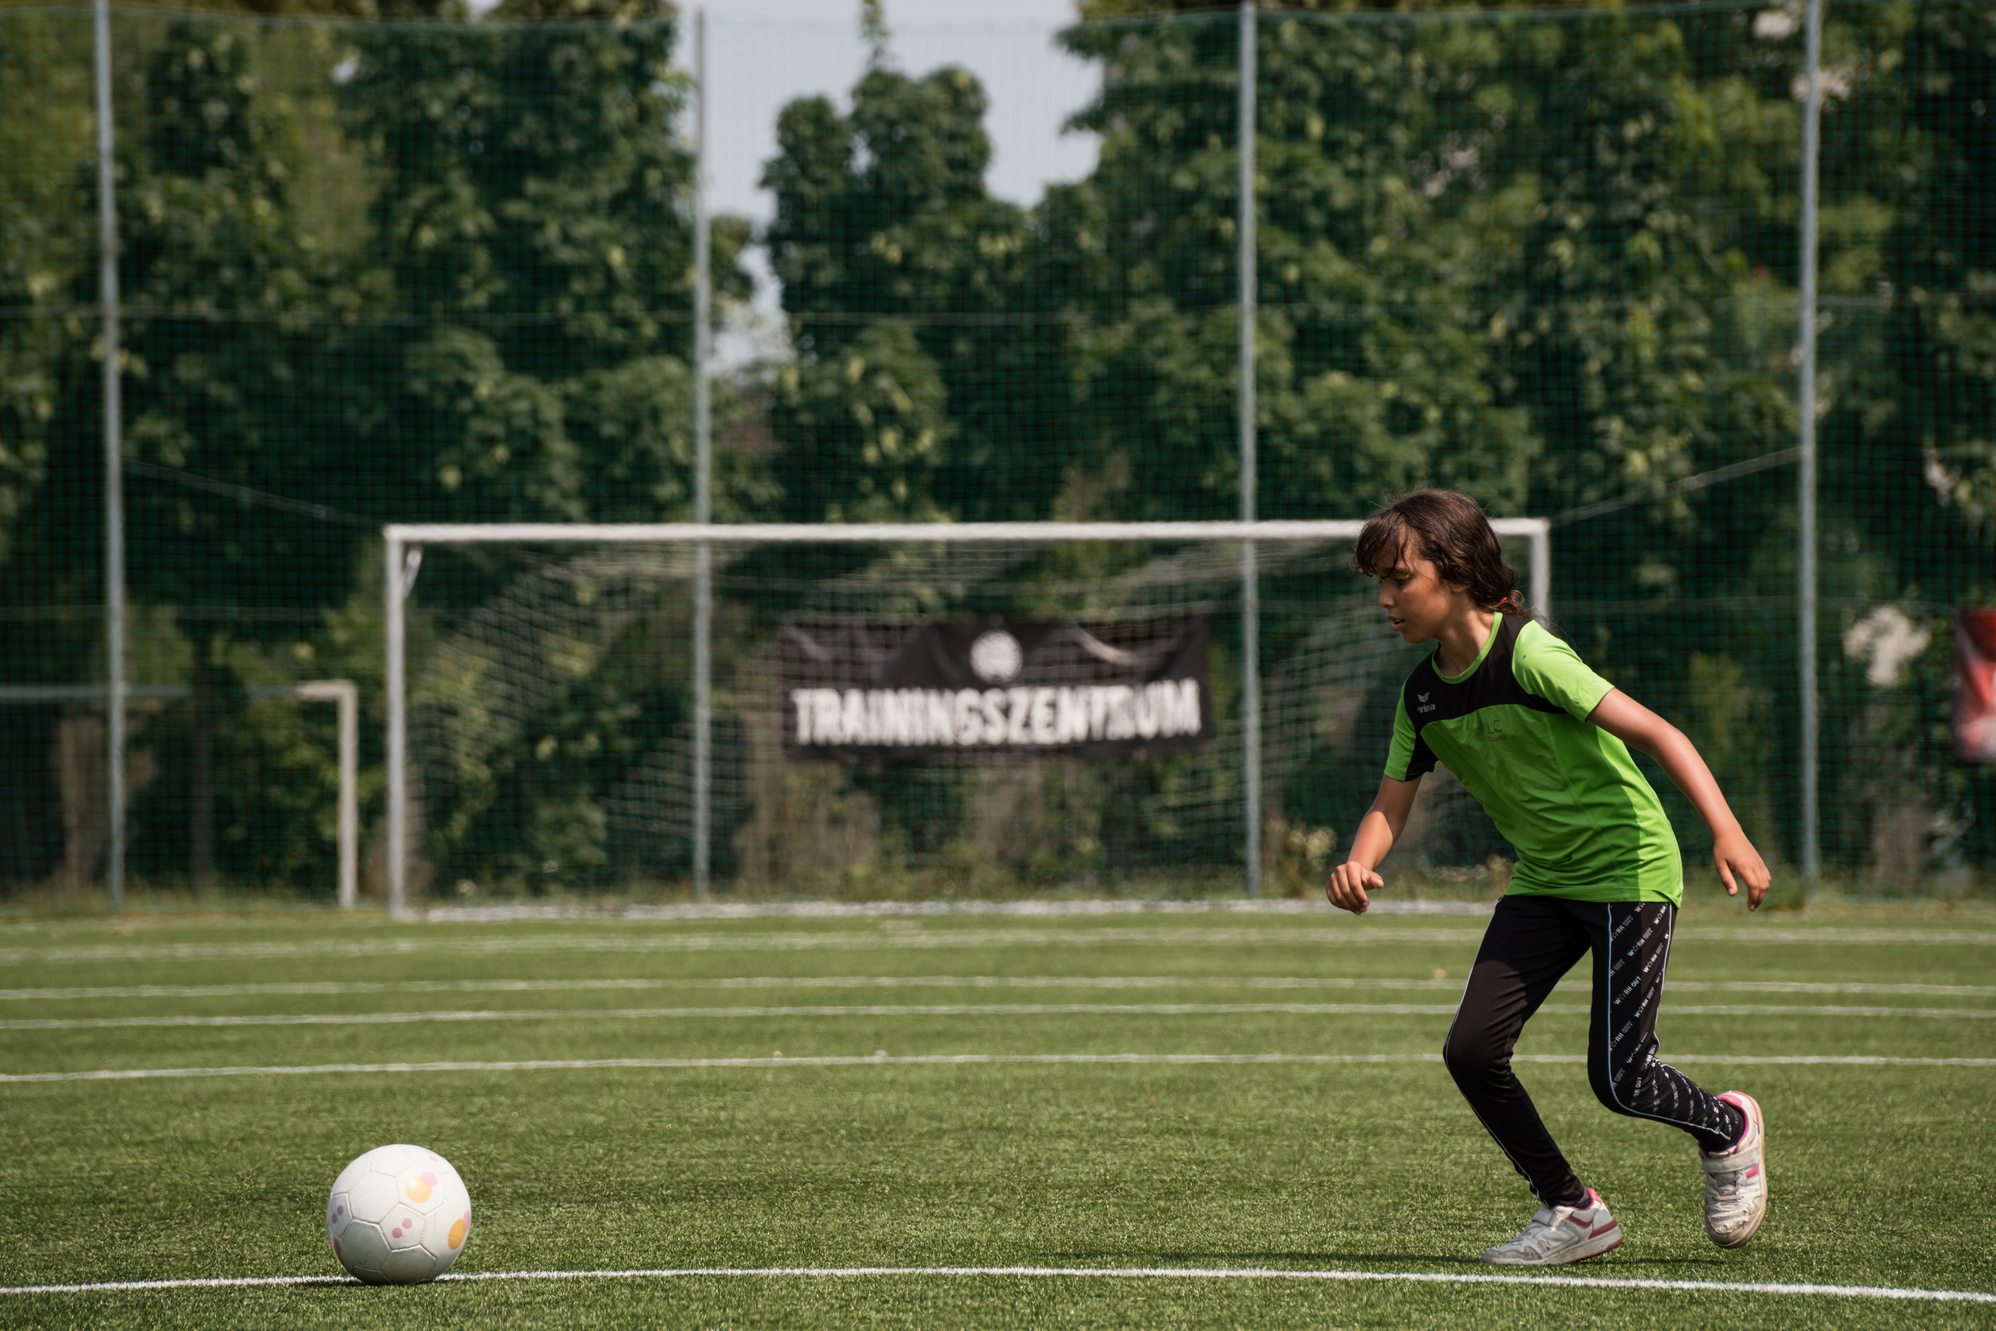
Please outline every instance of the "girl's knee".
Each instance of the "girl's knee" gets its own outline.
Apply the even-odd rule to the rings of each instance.
[[[1479,1083],[1503,1079],[1509,1072],[1509,1048],[1480,1032],[1466,1032],[1458,1029],[1451,1031],[1443,1050],[1444,1064],[1458,1084]]]
[[[1641,1117],[1643,1112],[1636,1106],[1642,1097],[1644,1075],[1640,1069],[1632,1068],[1609,1069],[1597,1061],[1590,1059],[1588,1072],[1590,1087],[1602,1106],[1617,1114]]]
[[[1614,1089],[1607,1077],[1597,1072],[1590,1071],[1589,1084],[1599,1103],[1605,1108],[1615,1113],[1626,1114],[1630,1112],[1627,1106],[1618,1099]]]

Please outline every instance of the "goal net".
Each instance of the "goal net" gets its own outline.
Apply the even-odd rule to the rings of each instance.
[[[389,527],[390,896],[486,899],[550,891],[696,890],[866,899],[1007,894],[1048,889],[1291,890],[1348,839],[1376,784],[1395,689],[1413,655],[1380,621],[1372,588],[1349,568],[1356,522],[953,527]],[[1518,519],[1501,524],[1512,563],[1534,569],[1533,598],[1545,598],[1545,524]]]

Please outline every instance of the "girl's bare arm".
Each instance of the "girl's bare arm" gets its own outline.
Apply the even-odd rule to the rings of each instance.
[[[1367,889],[1377,890],[1383,887],[1383,880],[1374,870],[1403,831],[1420,784],[1419,776],[1408,782],[1383,778],[1376,798],[1361,821],[1346,862],[1334,869],[1325,888],[1330,903],[1358,915],[1368,909]]]
[[[1739,882],[1747,887],[1750,908],[1757,908],[1767,893],[1770,877],[1767,867],[1739,825],[1705,761],[1682,732],[1619,690],[1612,690],[1588,717],[1590,721],[1657,761],[1705,819],[1714,837],[1713,859],[1729,895],[1737,895]]]

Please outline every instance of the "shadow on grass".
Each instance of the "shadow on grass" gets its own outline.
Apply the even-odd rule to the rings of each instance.
[[[1083,1251],[1050,1252],[1041,1255],[1044,1260],[1102,1261],[1145,1266],[1161,1266],[1176,1263],[1229,1263],[1260,1264],[1279,1263],[1316,1266],[1328,1263],[1372,1262],[1438,1264],[1446,1266],[1475,1267],[1482,1265],[1478,1260],[1457,1255],[1376,1252],[1372,1253],[1208,1250],[1129,1252]]]
[[[1146,1266],[1162,1266],[1181,1263],[1295,1264],[1298,1269],[1335,1265],[1343,1269],[1370,1264],[1410,1263],[1473,1270],[1519,1270],[1528,1268],[1490,1268],[1477,1258],[1454,1254],[1388,1252],[1182,1250],[1133,1252],[1091,1251],[1064,1251],[1036,1254],[1042,1261],[1064,1260]],[[1630,1272],[1640,1268],[1695,1268],[1724,1267],[1724,1260],[1716,1257],[1643,1258],[1632,1255],[1609,1256],[1605,1262],[1586,1261],[1559,1268],[1576,1274]]]

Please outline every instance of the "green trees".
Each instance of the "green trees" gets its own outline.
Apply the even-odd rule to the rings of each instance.
[[[785,108],[778,126],[779,153],[762,177],[778,204],[767,238],[793,325],[798,361],[778,373],[772,423],[784,444],[777,470],[787,514],[798,520],[925,520],[944,515],[1035,519],[1044,516],[1047,488],[1017,474],[1018,453],[1045,445],[1021,435],[1015,413],[1020,390],[1037,391],[1038,378],[1018,373],[1022,327],[1010,317],[1023,288],[1019,259],[1027,238],[1021,210],[987,196],[983,178],[992,150],[981,123],[986,104],[982,89],[967,71],[946,67],[919,79],[876,66],[853,89],[851,114],[842,117],[825,98],[806,99]]]
[[[1984,4],[1947,2],[1915,6],[1882,48],[1903,53],[1904,124],[1877,128],[1896,131],[1889,230],[1883,238],[1880,280],[1886,311],[1867,332],[1880,372],[1842,403],[1830,422],[1832,483],[1849,496],[1845,522],[1863,535],[1864,554],[1887,568],[1897,594],[1938,605],[1987,604],[1996,591],[1996,288],[1996,48],[1996,13]],[[1919,834],[1951,846],[1954,860],[1983,864],[1996,860],[1996,771],[1951,763],[1945,676],[1932,669],[1917,671],[1888,713],[1866,709],[1864,736],[1879,755],[1878,771],[1916,792],[1931,821]],[[1865,663],[1852,660],[1845,671],[1855,675]]]
[[[259,96],[246,37],[229,27],[189,20],[172,24],[148,60],[141,134],[128,137],[119,188],[120,289],[131,312],[126,330],[125,429],[128,457],[279,494],[313,494],[329,461],[317,417],[324,390],[318,379],[325,261],[298,219],[289,187],[298,151],[283,120]],[[141,483],[133,488],[128,537],[135,552],[173,552],[173,558],[136,558],[128,574],[135,598],[162,604],[198,607],[323,605],[344,595],[351,564],[318,526],[199,491]],[[69,427],[79,436],[91,429],[86,416]],[[203,641],[218,630],[189,625]]]
[[[1900,166],[1907,184],[1887,242],[1887,270],[1894,292],[1889,339],[1898,380],[1919,392],[1919,402],[1907,401],[1907,429],[1928,464],[1920,477],[1969,531],[1946,527],[1986,550],[1996,538],[1996,311],[1990,299],[1996,284],[1996,105],[1996,16],[1985,6],[1967,3],[1921,5],[1908,42],[1910,59],[1905,74],[1916,151]],[[1903,467],[1892,479],[1907,502],[1925,501]]]
[[[83,91],[83,72],[73,60],[75,28],[50,15],[24,15],[8,25],[0,44],[0,104],[10,109],[0,120],[0,564],[46,463],[48,425],[54,409],[56,366],[63,336],[54,308],[62,298],[64,275],[89,238],[75,225],[82,220],[66,208],[73,161],[84,150],[87,127],[73,113]]]
[[[342,123],[385,173],[373,214],[372,268],[385,282],[386,319],[358,354],[379,386],[353,422],[372,463],[363,470],[374,510],[433,520],[662,520],[690,513],[690,234],[684,213],[690,163],[673,130],[684,91],[669,63],[675,28],[659,9],[601,22],[497,26],[373,26],[353,30],[358,62],[341,90]],[[734,261],[745,235],[739,226],[717,227],[716,268],[724,294],[743,292]]]
[[[370,388],[348,413],[360,458],[350,478],[374,513],[413,521],[674,521],[692,517],[690,161],[676,128],[686,89],[670,61],[678,27],[664,5],[606,6],[512,3],[489,25],[369,26],[352,30],[357,58],[339,92],[343,126],[382,171],[366,258],[381,288],[377,315],[355,332],[352,353]],[[430,851],[448,878],[584,881],[606,862],[603,799],[634,761],[682,724],[684,671],[658,667],[659,617],[684,611],[657,605],[629,629],[638,646],[619,671],[604,644],[570,644],[586,660],[528,703],[531,715],[504,717],[476,736],[451,719],[464,742],[436,745]],[[481,560],[441,560],[425,577],[428,604],[461,608],[493,592],[496,572]],[[715,514],[722,521],[752,516],[765,494],[754,460],[724,452],[717,465]],[[748,233],[738,221],[714,226],[714,285],[723,298],[747,294],[736,260]],[[549,595],[574,597],[587,589],[550,582]]]
[[[120,192],[120,290],[135,312],[129,326],[125,410],[127,456],[216,480],[276,493],[311,492],[323,454],[314,457],[316,314],[323,276],[313,242],[296,224],[289,188],[297,154],[281,118],[260,98],[245,36],[222,25],[183,20],[170,25],[147,61],[142,133],[125,159]],[[226,633],[290,627],[240,618],[231,610],[322,606],[343,595],[343,540],[327,541],[324,530],[200,491],[149,485],[135,487],[127,507],[128,587],[136,601],[182,607],[175,626],[192,644],[193,725],[186,801],[188,872],[205,885],[215,866],[215,743],[220,714],[237,706],[218,658]],[[184,789],[173,782],[157,793],[170,805]],[[161,850],[174,839],[154,835]]]
[[[1793,445],[1800,37],[1794,12],[1699,6],[1470,15],[1331,4],[1262,14],[1257,29],[1259,511],[1266,516],[1360,516],[1388,492],[1427,483],[1470,490],[1495,510],[1555,514],[1560,618],[1596,663],[1709,738],[1775,825],[1792,796],[1792,708],[1793,472],[1776,465],[1686,492],[1680,483]],[[659,520],[691,516],[691,238],[675,16],[657,0],[507,0],[488,22],[359,22],[300,33],[192,15],[145,17],[119,49],[131,581],[172,676],[226,699],[229,669],[292,671],[279,652],[335,649],[323,617],[372,573],[366,533],[242,499],[251,490],[379,519]],[[1095,169],[1025,209],[989,195],[985,92],[965,69],[898,70],[876,25],[876,59],[843,102],[808,98],[785,109],[764,179],[777,204],[766,234],[796,355],[754,371],[770,456],[720,450],[715,511],[723,520],[1226,518],[1239,511],[1235,430],[1238,15],[1196,8],[1140,19],[1103,0],[1060,40],[1103,76],[1071,123],[1100,144]],[[1929,813],[1996,829],[1990,783],[1947,767],[1936,650],[1921,659],[1920,690],[1882,690],[1836,635],[1884,601],[1914,615],[1990,593],[1996,363],[1992,17],[1970,0],[1833,6],[1825,44],[1821,402],[1828,749],[1875,768],[1891,746],[1919,749]],[[5,661],[8,680],[68,682],[95,676],[101,525],[87,24],[16,8],[0,28],[0,594],[36,643]],[[683,724],[682,663],[659,655],[682,608],[661,601],[640,615],[649,646],[602,653],[519,722],[526,754],[450,774],[451,810],[431,827],[451,875],[591,864],[613,839],[601,795]],[[433,557],[424,602],[454,615],[494,589],[496,565]],[[200,805],[200,736],[157,720],[162,794]],[[142,840],[161,873],[202,864],[197,815]],[[745,223],[716,224],[714,282],[740,299]],[[1860,859],[1885,794],[1849,794],[1839,852]],[[461,18],[450,4],[327,1],[356,18]],[[334,205],[323,187],[328,143],[354,158]],[[1271,657],[1309,626],[1269,617]],[[276,80],[279,47],[316,72]],[[238,487],[224,496],[148,467]]]
[[[283,117],[261,97],[245,34],[213,23],[185,20],[167,23],[143,57],[142,104],[127,110],[135,131],[122,138],[117,163],[121,286],[126,310],[122,354],[126,456],[133,462],[198,473],[216,483],[309,494],[318,297],[324,263],[295,219],[289,188],[297,153]],[[352,572],[345,539],[327,543],[318,530],[215,494],[158,485],[141,472],[126,485],[127,583],[135,604],[177,607],[156,629],[185,649],[196,700],[190,725],[153,725],[141,767],[173,754],[174,780],[135,790],[153,833],[136,846],[142,872],[168,862],[203,879],[215,863],[216,735],[230,689],[222,659],[227,640],[292,635],[286,615],[343,597]],[[60,613],[101,599],[103,507],[101,341],[92,310],[97,298],[94,239],[95,165],[84,154],[70,176],[78,235],[67,254],[42,253],[44,287],[60,273],[70,317],[26,324],[52,349],[44,407],[47,462],[0,568],[9,600],[48,618],[33,635],[34,656],[8,664],[28,678],[77,683],[102,670],[93,615]],[[283,839],[236,847],[238,868],[278,871],[276,862],[254,862]],[[257,796],[240,790],[232,821],[242,822]]]
[[[670,65],[675,29],[664,9],[511,4],[491,23],[360,24],[303,46],[320,71],[275,91],[264,77],[301,47],[291,32],[189,17],[123,31],[121,87],[141,100],[122,108],[119,164],[129,588],[141,623],[145,674],[196,685],[197,707],[144,721],[139,749],[165,773],[136,804],[135,865],[140,873],[298,877],[297,864],[268,859],[279,825],[314,841],[312,800],[283,795],[273,769],[316,761],[311,733],[240,707],[231,668],[281,645],[303,662],[367,637],[366,613],[317,617],[355,597],[369,567],[365,533],[283,509],[285,499],[380,519],[660,520],[691,516],[689,163],[676,128],[684,86]],[[103,527],[90,199],[85,186],[61,247],[28,157],[4,164],[0,296],[10,315],[64,303],[80,316],[0,320],[0,578],[14,607],[82,606],[6,663],[9,677],[73,682],[93,675]],[[546,863],[555,823],[589,828],[588,794],[632,756],[625,732],[669,732],[678,711],[677,686],[641,674],[633,680],[582,679],[530,721],[560,752],[546,771],[492,771],[453,812],[469,839],[503,863]],[[334,114],[373,178],[360,181],[374,204],[356,248],[333,244],[304,223],[295,182],[316,172],[292,120],[303,96],[322,120]],[[729,456],[719,470],[718,516],[739,517],[768,498],[753,461]],[[33,95],[33,25],[10,16],[0,32],[0,81]],[[748,229],[727,219],[715,224],[715,285],[729,299],[747,293],[736,259]],[[446,606],[491,588],[491,569],[444,561],[426,586]],[[89,182],[88,123],[55,116],[45,137],[71,143],[68,181]],[[241,806],[210,815],[218,783]],[[10,102],[5,132],[32,130]],[[219,783],[215,772],[240,758],[251,765]],[[267,829],[231,843],[229,827]]]

